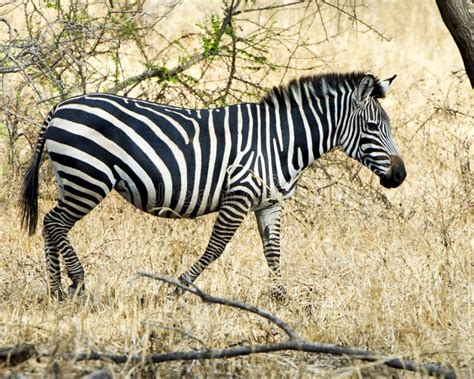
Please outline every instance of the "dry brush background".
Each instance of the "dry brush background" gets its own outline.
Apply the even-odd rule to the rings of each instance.
[[[238,299],[267,309],[282,318],[308,339],[370,349],[426,361],[437,361],[454,367],[461,376],[473,376],[472,314],[471,159],[473,93],[463,71],[461,58],[439,15],[434,1],[392,1],[356,2],[359,23],[326,5],[348,5],[342,1],[296,4],[283,9],[244,13],[239,16],[250,21],[237,30],[242,35],[264,25],[292,31],[281,42],[267,40],[266,59],[259,62],[272,69],[247,71],[243,60],[224,100],[218,97],[228,86],[230,55],[199,63],[188,70],[189,78],[147,80],[135,86],[129,94],[181,105],[196,106],[253,99],[265,89],[303,74],[333,71],[368,70],[383,78],[399,74],[383,104],[391,118],[394,132],[407,167],[408,179],[396,190],[383,190],[374,175],[334,151],[303,174],[296,196],[285,205],[282,223],[283,276],[290,294],[286,305],[269,297],[268,270],[265,263],[254,217],[249,215],[220,259],[206,270],[196,283],[209,293]],[[91,350],[128,353],[161,352],[277,341],[282,334],[273,326],[253,316],[206,303],[190,296],[171,298],[167,286],[138,277],[137,271],[155,272],[177,277],[203,252],[212,228],[215,214],[194,220],[167,220],[147,216],[112,194],[70,232],[70,238],[86,269],[87,297],[83,304],[68,303],[60,306],[47,297],[43,245],[40,230],[30,239],[20,229],[18,199],[21,176],[42,118],[56,100],[81,92],[81,86],[51,89],[46,82],[25,83],[24,71],[2,76],[3,106],[0,147],[2,169],[0,197],[0,347],[29,341],[45,352],[75,352]],[[81,376],[102,367],[115,376],[352,377],[390,375],[374,365],[339,358],[290,352],[214,361],[166,363],[154,366],[67,362],[57,359],[31,360],[13,368],[0,368],[3,375],[52,376]],[[185,63],[178,58],[184,52],[191,56],[198,50],[212,14],[222,15],[222,3],[199,1],[144,2],[142,19],[156,19],[156,35],[147,35],[147,48],[156,52],[164,41],[187,35],[190,39],[167,54],[148,57],[170,67]],[[102,82],[88,83],[86,90],[108,89],[143,70],[141,50],[131,41],[117,49],[121,67],[107,55],[80,64],[111,69]],[[1,17],[20,34],[25,32],[24,1],[12,1],[0,8]],[[57,193],[45,163],[40,191],[40,216],[51,208]],[[48,1],[30,1],[49,15]],[[255,1],[244,6],[267,7],[275,2]],[[9,38],[6,22],[0,34],[5,47]],[[105,1],[90,2],[99,13]],[[62,78],[65,84],[75,76],[66,72]],[[232,44],[230,33],[222,43]],[[315,5],[327,7],[316,13]],[[13,143],[11,132],[16,127]]]

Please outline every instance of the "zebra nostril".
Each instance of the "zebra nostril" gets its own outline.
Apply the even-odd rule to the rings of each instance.
[[[406,177],[406,173],[404,164],[400,157],[396,156],[392,156],[391,158],[392,168],[391,177],[394,183],[398,185],[402,183]]]
[[[397,169],[392,172],[392,178],[395,183],[400,184],[403,182],[406,176],[406,171],[405,173],[404,167],[398,167]]]

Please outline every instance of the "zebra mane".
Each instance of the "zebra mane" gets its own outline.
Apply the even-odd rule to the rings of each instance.
[[[293,98],[292,89],[306,83],[311,83],[317,96],[325,94],[325,87],[337,90],[344,84],[351,88],[356,89],[360,81],[367,73],[362,72],[351,72],[347,73],[334,73],[320,74],[305,76],[295,79],[284,85],[274,87],[261,98],[260,104],[266,103],[271,104],[275,96],[279,102],[284,101],[285,94],[291,99]],[[379,78],[375,77],[375,84],[371,96],[375,98],[380,98],[384,97],[384,91]]]

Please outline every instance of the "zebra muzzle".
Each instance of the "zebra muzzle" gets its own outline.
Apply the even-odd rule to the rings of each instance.
[[[391,168],[389,174],[384,176],[380,176],[380,184],[386,188],[395,188],[401,185],[405,179],[407,174],[406,173],[405,167],[402,159],[398,156],[392,155],[394,156],[390,156],[391,162]]]

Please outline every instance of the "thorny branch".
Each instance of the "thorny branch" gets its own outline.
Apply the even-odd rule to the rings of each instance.
[[[131,85],[135,85],[146,79],[155,78],[161,81],[167,80],[171,78],[174,78],[196,64],[208,58],[210,56],[204,51],[200,51],[202,52],[196,53],[189,58],[186,63],[178,65],[172,69],[168,69],[165,67],[158,67],[147,70],[140,74],[127,79],[115,85],[115,86],[107,91],[111,93],[116,93]],[[227,28],[230,24],[233,16],[240,3],[240,0],[232,0],[231,4],[227,7],[225,16],[219,30],[219,34],[215,37],[219,43]]]
[[[204,53],[200,52],[193,55],[185,64],[179,65],[170,70],[169,70],[164,67],[158,67],[147,70],[138,75],[134,76],[123,81],[111,88],[106,92],[112,93],[116,93],[128,87],[129,86],[138,84],[143,81],[147,79],[155,78],[163,81],[173,77],[175,77],[206,58]]]

